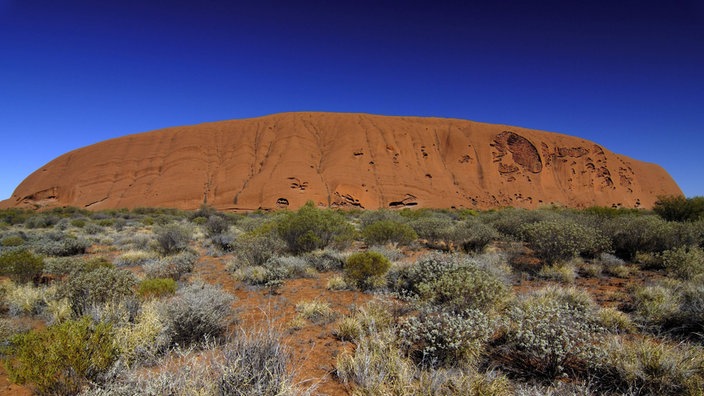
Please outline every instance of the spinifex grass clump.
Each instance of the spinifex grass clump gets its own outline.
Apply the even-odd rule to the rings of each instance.
[[[296,304],[296,310],[301,317],[316,324],[321,324],[330,322],[335,319],[336,314],[328,302],[317,300],[310,301],[302,301]]]
[[[673,395],[701,395],[704,388],[704,349],[700,346],[681,344],[673,344],[664,340],[656,340],[645,337],[631,338],[615,337],[604,345],[604,352],[600,358],[591,362],[596,367],[594,374],[595,388],[601,391],[616,394]]]
[[[632,307],[637,320],[643,324],[645,328],[657,333],[662,330],[687,339],[704,339],[704,290],[704,286],[699,277],[691,281],[684,282],[668,281],[636,288],[633,294]]]

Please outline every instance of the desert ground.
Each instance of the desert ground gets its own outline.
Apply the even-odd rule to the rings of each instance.
[[[232,214],[204,206],[195,211],[149,208],[100,211],[64,208],[41,212],[8,208],[0,212],[1,328],[3,367],[0,377],[0,394],[158,395],[162,394],[369,395],[437,394],[444,395],[701,394],[704,378],[704,288],[704,220],[676,219],[668,212],[595,207],[579,210],[560,207],[489,210],[409,210],[341,211],[319,208],[312,202],[296,210]],[[690,200],[672,199],[676,205]]]

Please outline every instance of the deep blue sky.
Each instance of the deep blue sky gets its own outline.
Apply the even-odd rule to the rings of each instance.
[[[664,166],[688,196],[704,196],[704,28],[704,0],[480,1],[262,1],[0,0],[0,131],[3,149],[0,158],[0,199],[9,197],[21,180],[50,160],[68,151],[114,137],[166,127],[292,111],[366,112],[375,114],[450,117],[554,131],[590,139],[618,153]]]

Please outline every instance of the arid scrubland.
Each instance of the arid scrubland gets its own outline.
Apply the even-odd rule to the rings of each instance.
[[[406,395],[571,395],[576,394],[701,395],[704,384],[704,227],[700,199],[662,199],[653,211],[598,208],[579,210],[554,207],[536,210],[506,209],[488,211],[422,210],[334,211],[307,205],[298,210],[229,215],[205,207],[193,212],[164,209],[142,209],[93,212],[70,208],[38,212],[9,209],[0,212],[0,329],[4,374],[23,391],[39,394],[124,395],[296,395],[303,394]]]

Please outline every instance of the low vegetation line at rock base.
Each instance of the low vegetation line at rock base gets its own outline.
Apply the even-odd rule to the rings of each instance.
[[[205,206],[195,212],[148,208],[95,212],[66,208],[43,211],[0,210],[0,351],[7,379],[33,394],[130,395],[138,394],[269,395],[329,394],[526,395],[606,394],[699,395],[704,387],[704,219],[699,212],[699,199],[662,198],[654,211],[595,208],[579,210],[557,207],[529,210],[507,208],[489,211],[426,210],[335,211],[308,204],[297,210],[240,214],[224,213]]]

